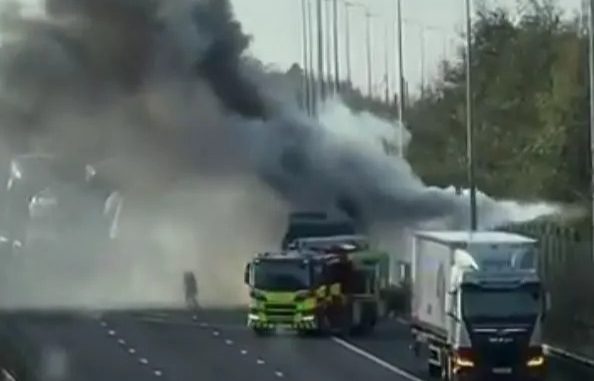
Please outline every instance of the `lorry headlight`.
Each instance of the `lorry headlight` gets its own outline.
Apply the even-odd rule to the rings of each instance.
[[[543,366],[545,362],[545,360],[544,356],[541,355],[530,358],[527,362],[526,365],[531,368]]]
[[[453,360],[454,366],[457,368],[471,368],[475,366],[474,361],[470,358],[472,357],[472,353],[471,349],[467,348],[460,348],[454,353]]]
[[[474,367],[474,363],[471,359],[456,356],[454,361],[455,365],[456,366],[460,368],[469,368]]]

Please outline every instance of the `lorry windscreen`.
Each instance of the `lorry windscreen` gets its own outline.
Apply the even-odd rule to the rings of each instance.
[[[464,318],[472,320],[495,319],[503,319],[517,317],[531,317],[535,316],[539,313],[541,306],[540,293],[538,290],[522,288],[509,290],[494,290],[469,287],[471,288],[465,288],[462,294],[462,307]]]
[[[309,289],[311,284],[311,280],[310,267],[301,260],[287,261],[262,261],[254,266],[254,287],[258,289],[269,291],[282,291],[286,292]]]

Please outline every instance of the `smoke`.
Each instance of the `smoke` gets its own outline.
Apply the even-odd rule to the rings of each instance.
[[[452,227],[468,219],[467,201],[449,191],[425,186],[406,162],[384,154],[383,144],[395,140],[395,127],[368,114],[355,114],[336,100],[325,105],[319,122],[308,118],[297,108],[292,89],[244,53],[250,41],[233,16],[228,0],[47,0],[43,18],[24,18],[14,11],[3,14],[4,35],[9,36],[0,49],[0,134],[12,151],[58,152],[73,162],[97,163],[98,173],[113,189],[121,192],[125,198],[118,246],[103,257],[91,276],[82,277],[65,269],[44,277],[54,279],[54,291],[18,293],[10,294],[11,304],[52,305],[66,299],[77,305],[180,302],[181,275],[184,270],[196,270],[204,300],[213,303],[241,301],[242,265],[256,251],[279,247],[287,210],[303,208],[338,209],[362,220],[369,226],[414,226],[429,220],[447,220]],[[497,212],[500,221],[507,215],[499,203],[482,196],[481,211]],[[80,249],[61,253],[61,259],[81,258]],[[31,283],[44,267],[27,267]],[[70,298],[63,298],[65,290],[73,290]]]

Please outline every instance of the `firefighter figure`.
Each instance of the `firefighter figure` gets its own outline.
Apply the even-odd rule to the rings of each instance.
[[[198,300],[198,288],[196,278],[192,271],[188,271],[184,273],[184,284],[185,296],[186,304],[189,309],[196,309],[199,307]]]

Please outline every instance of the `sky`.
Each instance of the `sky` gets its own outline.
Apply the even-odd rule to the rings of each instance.
[[[439,61],[445,56],[451,57],[463,41],[465,5],[463,0],[401,0],[404,23],[403,30],[403,48],[405,77],[409,83],[411,93],[423,82],[423,77],[426,83],[436,74]],[[237,18],[242,24],[245,32],[254,38],[249,52],[265,63],[285,70],[293,64],[302,62],[301,16],[301,0],[231,0]],[[396,12],[396,0],[350,0],[368,6],[374,16],[372,20],[372,80],[374,92],[381,95],[385,90],[385,46],[388,46],[388,64],[391,89],[395,89],[397,72],[394,23]],[[349,9],[351,32],[351,61],[353,82],[361,88],[367,89],[366,39],[365,14],[363,7]],[[339,0],[339,23],[340,35],[339,40],[340,60],[343,65],[343,74],[346,58],[344,37],[344,0]],[[579,10],[582,0],[558,0],[568,16]],[[523,0],[482,0],[514,9]],[[387,43],[385,37],[385,27],[389,28]],[[329,0],[322,0],[329,5]],[[309,0],[314,4],[316,0]]]
[[[429,82],[432,77],[436,75],[438,64],[443,57],[453,57],[457,48],[463,44],[464,18],[465,11],[464,0],[401,0],[404,23],[403,33],[404,74],[412,93],[424,82]],[[230,0],[237,19],[241,22],[244,32],[252,36],[252,42],[248,53],[256,57],[266,64],[285,71],[294,63],[301,63],[303,54],[301,32],[302,11],[301,0]],[[396,89],[397,73],[395,28],[396,0],[347,0],[367,7],[373,15],[371,19],[372,81],[374,93],[379,95],[385,93],[386,56],[390,89]],[[351,33],[351,62],[353,83],[363,89],[367,89],[367,76],[365,12],[363,7],[350,7],[349,16]],[[339,5],[339,45],[341,68],[344,78],[345,71],[346,53],[344,36],[345,0],[337,0]],[[557,0],[568,15],[579,11],[582,0]],[[527,0],[481,0],[490,4],[513,8]],[[44,0],[20,0],[34,11]],[[330,8],[331,0],[321,0]],[[315,4],[316,0],[305,0]],[[0,0],[1,4],[10,0]],[[471,0],[473,4],[480,0]]]

